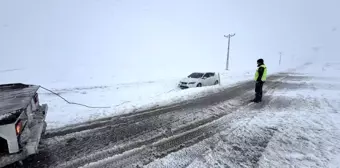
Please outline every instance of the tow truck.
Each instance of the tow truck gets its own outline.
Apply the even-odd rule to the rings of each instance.
[[[0,85],[0,168],[15,163],[20,163],[29,156],[38,153],[38,148],[41,138],[45,131],[47,125],[45,120],[47,114],[48,106],[45,104],[40,105],[37,91],[41,87],[36,85],[30,85],[19,83],[12,84],[4,84]]]

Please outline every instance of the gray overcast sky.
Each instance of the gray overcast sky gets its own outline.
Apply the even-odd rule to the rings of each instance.
[[[28,1],[20,0],[0,0],[0,69],[21,68],[31,68],[30,62],[40,61],[50,68],[62,65],[63,72],[73,71],[80,72],[90,67],[98,71],[106,70],[126,74],[139,72],[169,73],[180,73],[197,69],[200,67],[224,69],[227,46],[227,39],[223,38],[224,34],[235,32],[236,36],[232,40],[231,67],[236,70],[249,69],[253,67],[256,58],[263,57],[268,65],[277,66],[278,51],[283,51],[285,55],[285,63],[292,60],[294,54],[297,62],[308,59],[315,55],[312,51],[312,46],[321,47],[320,53],[325,58],[340,58],[338,49],[340,38],[340,3],[336,0],[225,0],[84,0],[32,0]]]

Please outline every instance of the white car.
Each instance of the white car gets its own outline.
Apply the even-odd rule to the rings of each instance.
[[[180,88],[184,89],[188,88],[197,87],[207,86],[216,85],[220,83],[220,79],[219,74],[213,72],[209,72],[203,73],[196,72],[191,74],[186,78],[182,79],[178,85]]]

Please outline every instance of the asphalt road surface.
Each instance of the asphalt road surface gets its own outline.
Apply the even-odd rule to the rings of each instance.
[[[152,162],[156,159],[163,158],[169,154],[191,146],[201,141],[210,137],[223,130],[229,129],[227,122],[233,120],[234,116],[227,118],[232,114],[243,109],[250,108],[261,108],[267,105],[270,96],[266,96],[272,91],[289,87],[298,87],[291,84],[286,84],[282,81],[288,81],[303,80],[308,77],[299,76],[301,77],[292,76],[288,73],[280,73],[269,77],[264,87],[264,99],[262,103],[256,104],[248,102],[254,97],[254,82],[245,82],[227,89],[221,92],[191,101],[181,103],[166,107],[133,113],[81,124],[48,132],[43,139],[40,148],[40,153],[29,158],[24,161],[24,167],[34,167],[38,168],[51,167],[62,167],[66,168],[83,167],[142,167]],[[240,112],[240,115],[236,117],[243,117]]]

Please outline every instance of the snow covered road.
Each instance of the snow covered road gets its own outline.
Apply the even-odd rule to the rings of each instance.
[[[157,160],[150,163],[145,167],[190,167],[194,168],[205,167],[340,167],[339,161],[340,143],[339,121],[340,117],[339,113],[340,105],[340,76],[337,75],[340,69],[340,64],[326,64],[328,67],[324,65],[318,66],[313,65],[303,71],[304,74],[292,74],[272,92],[266,95],[267,101],[261,105],[251,105],[245,108],[225,117],[225,119],[232,118],[227,124],[228,128],[201,142]]]
[[[196,99],[157,109],[127,114],[85,123],[79,125],[50,131],[43,140],[40,153],[24,161],[27,167],[295,167],[337,167],[337,157],[340,151],[339,145],[340,126],[338,110],[340,106],[339,94],[340,80],[337,76],[340,70],[340,64],[323,64],[321,65],[308,65],[298,71],[300,73],[281,73],[270,77],[264,88],[265,94],[264,101],[259,104],[247,103],[253,96],[253,82],[245,82],[213,94]]]

